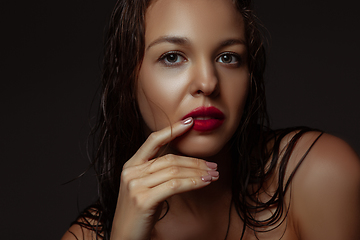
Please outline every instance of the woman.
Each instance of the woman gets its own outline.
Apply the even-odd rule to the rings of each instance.
[[[117,3],[112,16],[104,60],[103,89],[98,129],[99,139],[94,165],[99,181],[99,201],[85,210],[65,235],[63,239],[223,239],[338,239],[349,240],[360,239],[360,160],[348,145],[335,137],[305,128],[298,128],[272,131],[268,128],[263,79],[265,55],[260,34],[250,7],[250,1],[212,0],[176,0],[136,1],[124,0]]]

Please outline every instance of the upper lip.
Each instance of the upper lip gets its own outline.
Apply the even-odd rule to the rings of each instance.
[[[201,107],[196,108],[186,115],[184,116],[182,120],[187,118],[190,117],[194,118],[201,117],[208,117],[218,119],[224,119],[225,117],[224,113],[215,107],[212,106],[208,107],[201,106]]]

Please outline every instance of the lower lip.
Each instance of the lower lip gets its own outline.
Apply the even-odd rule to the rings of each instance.
[[[192,129],[196,131],[204,132],[209,131],[215,130],[216,129],[221,126],[224,120],[222,119],[212,119],[200,120],[194,119],[194,124]]]

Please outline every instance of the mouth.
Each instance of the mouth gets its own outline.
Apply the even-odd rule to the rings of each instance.
[[[183,119],[185,119],[189,117],[192,117],[194,121],[193,130],[201,132],[206,132],[214,130],[221,126],[224,121],[225,117],[225,115],[220,110],[215,107],[211,106],[212,107],[206,107],[202,106],[195,109],[183,117]]]

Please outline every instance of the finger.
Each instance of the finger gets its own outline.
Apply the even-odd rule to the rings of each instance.
[[[151,133],[147,139],[144,143],[134,155],[126,164],[128,166],[132,166],[142,164],[155,156],[161,147],[170,142],[170,141],[183,134],[190,129],[193,123],[193,118],[187,118],[172,125],[156,132]]]
[[[207,176],[211,176],[210,181],[216,181],[219,177],[219,172],[214,170],[201,170],[197,169],[187,168],[173,166],[168,168],[163,169],[152,174],[147,175],[144,177],[133,180],[131,185],[136,188],[139,186],[149,188],[153,188],[157,186],[172,180],[173,179],[199,178],[210,178]]]
[[[131,176],[131,179],[141,178],[149,174],[152,174],[163,169],[171,167],[177,167],[190,168],[200,170],[206,170],[208,171],[213,170],[217,170],[217,164],[213,162],[208,162],[201,159],[183,156],[168,154],[161,157],[148,161],[144,164],[128,167],[123,170],[123,174],[127,174]]]
[[[146,194],[147,199],[149,204],[160,203],[170,197],[174,195],[194,190],[202,188],[210,184],[212,179],[208,176],[200,178],[200,177],[180,179],[173,179],[150,189],[138,194]]]
[[[202,170],[216,170],[217,168],[217,164],[213,162],[208,162],[204,160],[201,159],[175,155],[171,154],[168,154],[161,157],[148,161],[148,163],[144,165],[144,170],[148,175],[166,168],[173,167],[180,167],[197,169]]]
[[[176,168],[186,168],[195,170],[200,171],[212,171],[217,170],[217,164],[213,162],[208,162],[204,160],[200,159],[170,154],[166,155],[149,161],[143,164],[139,165],[132,166],[124,168],[122,172],[122,179],[129,181],[136,179],[140,179],[145,177],[148,175],[152,175],[157,172],[165,169]]]

